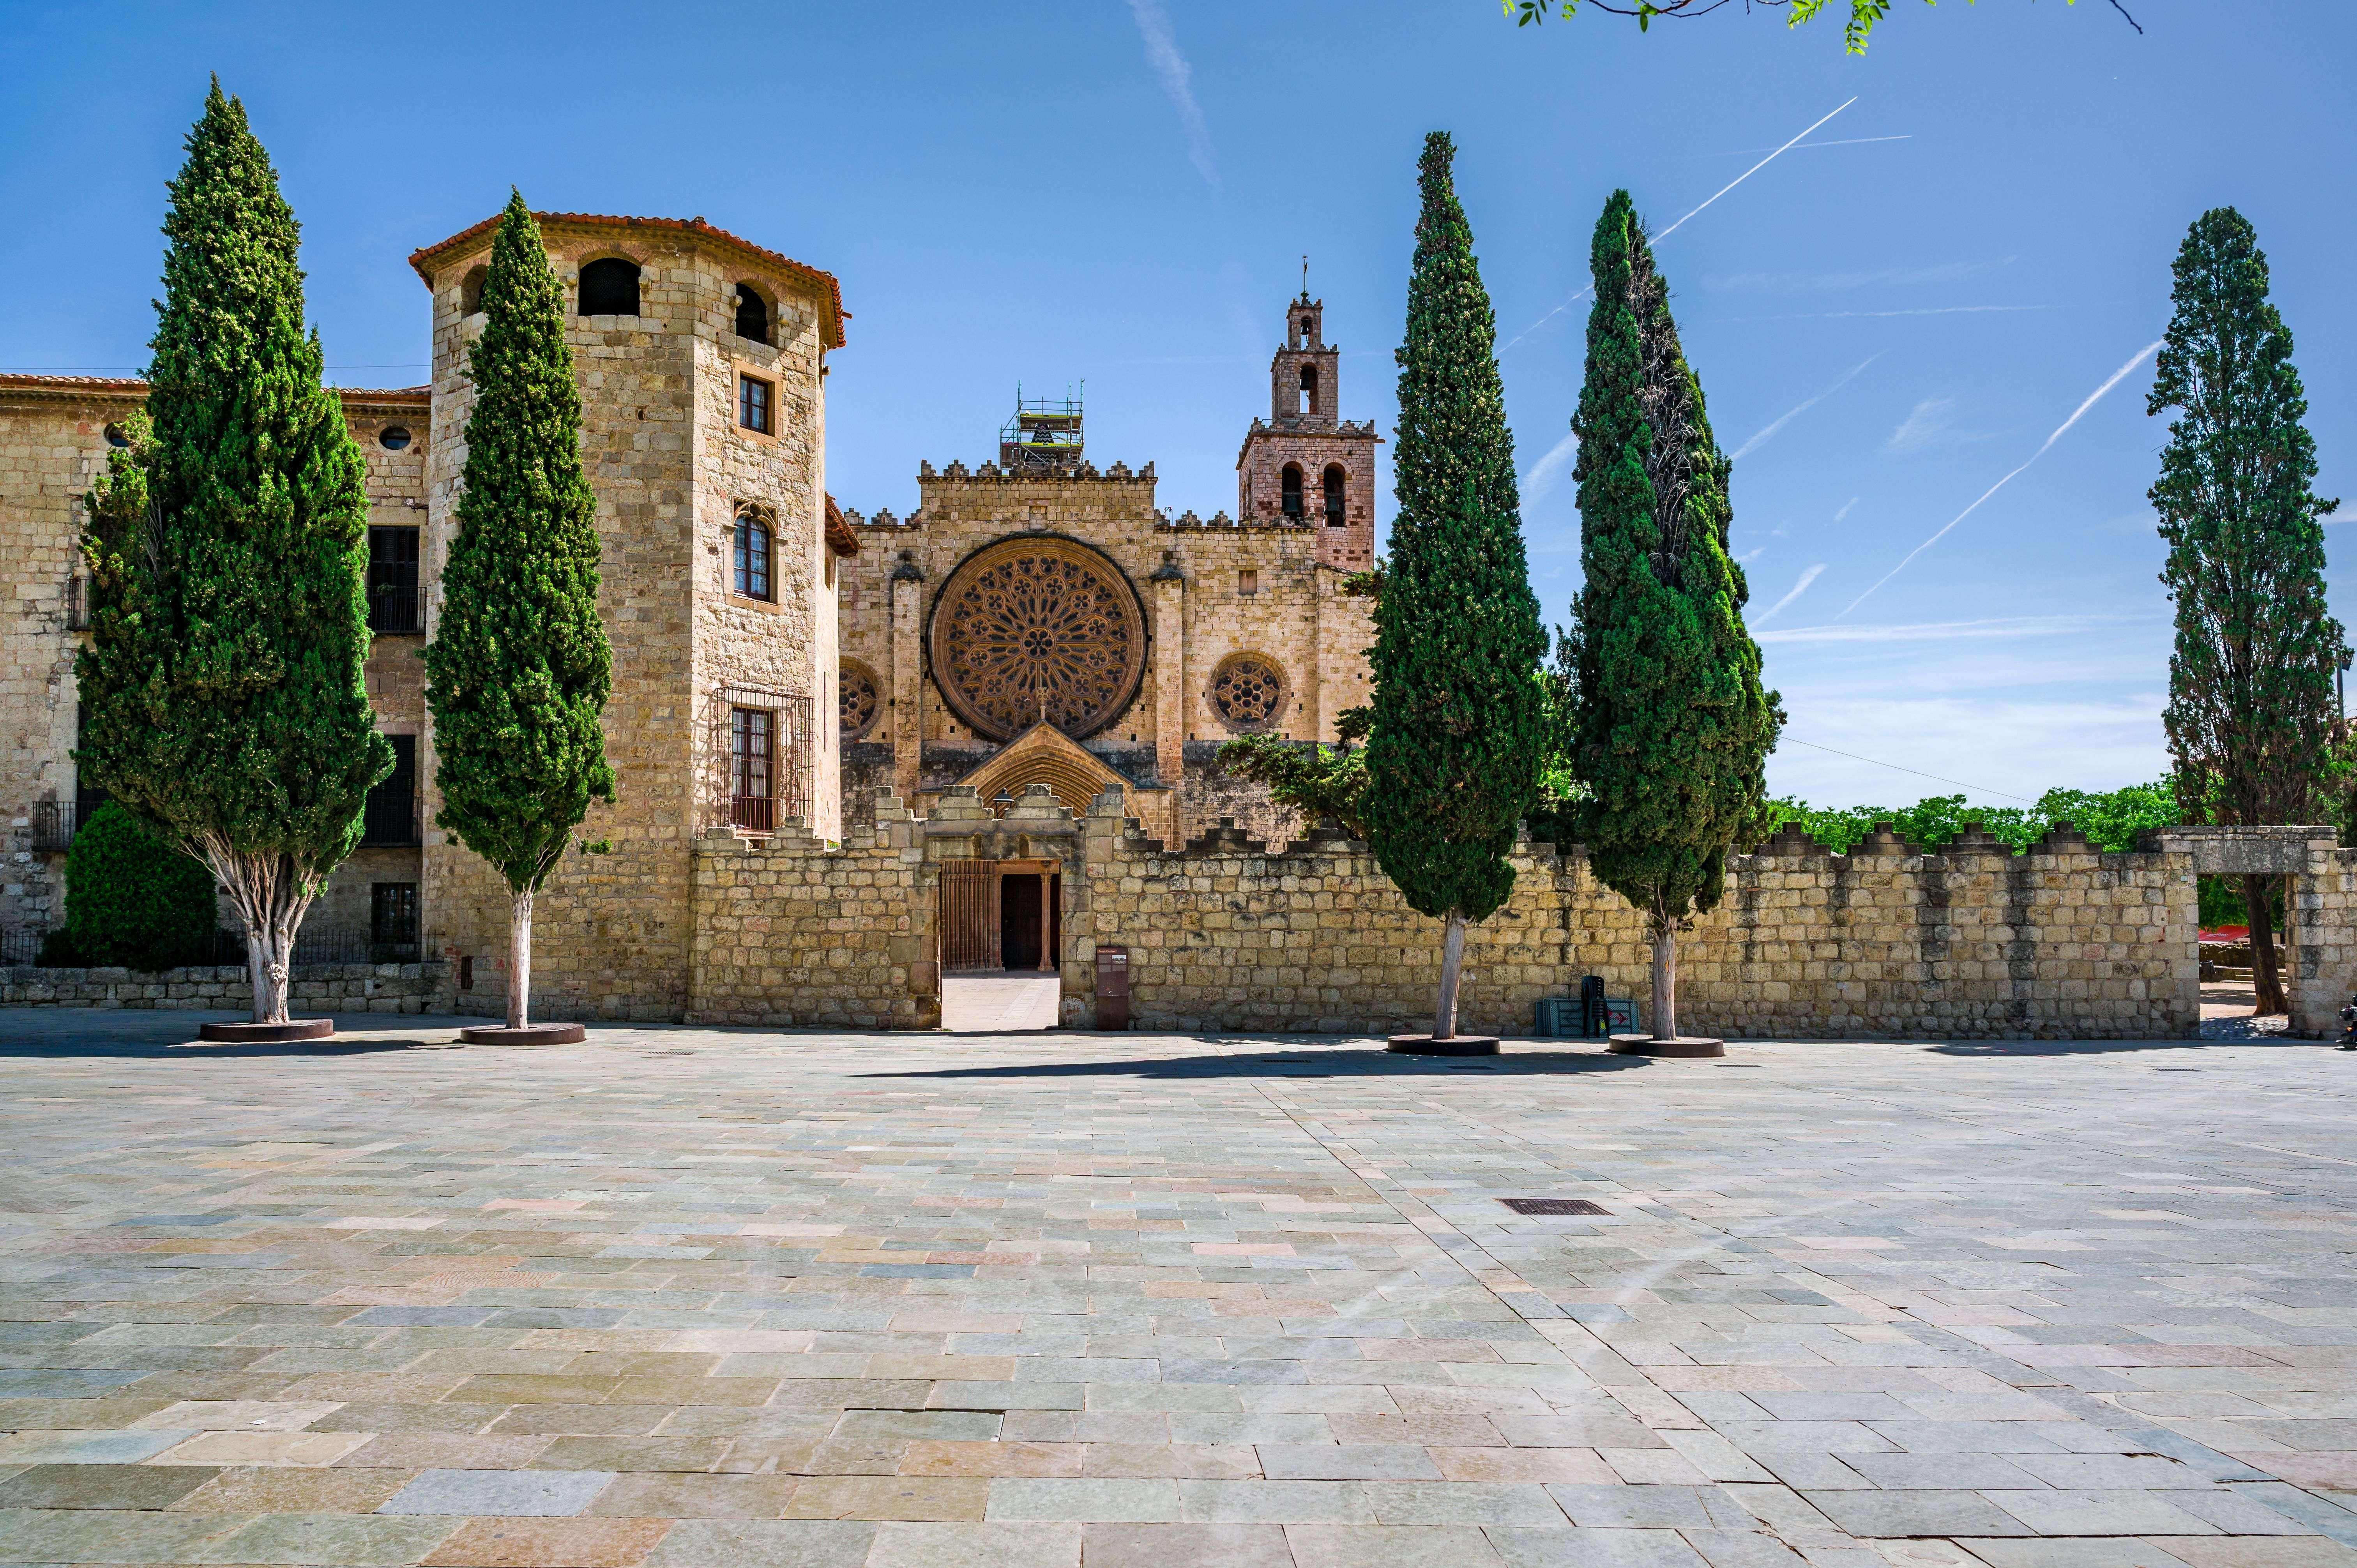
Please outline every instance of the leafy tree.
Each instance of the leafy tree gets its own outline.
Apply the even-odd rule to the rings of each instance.
[[[1975,807],[1962,795],[1930,797],[1905,807],[1866,806],[1822,810],[1788,798],[1770,802],[1772,828],[1796,822],[1820,843],[1844,852],[1885,822],[1904,840],[1930,850],[1946,843],[1974,822],[2020,854],[2060,823],[2069,822],[2100,851],[2115,852],[2134,849],[2140,833],[2175,825],[2180,821],[2173,790],[2165,780],[2104,792],[2050,789],[2031,807]]]
[[[1355,839],[1368,836],[1362,812],[1367,779],[1366,751],[1363,744],[1370,711],[1362,707],[1346,711],[1338,717],[1339,744],[1305,743],[1265,735],[1244,736],[1222,744],[1217,757],[1222,767],[1236,776],[1265,786],[1274,802],[1298,811],[1311,822],[1331,818]]]
[[[1547,643],[1529,582],[1491,307],[1452,179],[1453,145],[1445,133],[1428,134],[1419,164],[1421,200],[1400,374],[1394,468],[1397,508],[1377,605],[1363,820],[1372,851],[1414,909],[1446,922],[1434,1036],[1453,1037],[1466,925],[1490,916],[1511,894],[1514,873],[1505,855],[1535,797],[1546,734],[1536,672]]]
[[[425,659],[442,804],[435,822],[500,871],[511,894],[507,1026],[522,1028],[528,1020],[533,901],[562,857],[592,798],[611,801],[615,777],[604,756],[599,715],[610,692],[611,650],[597,612],[599,544],[579,451],[580,403],[565,328],[565,296],[529,209],[512,192],[492,247],[482,298],[487,322],[469,356],[474,395],[456,534],[441,578],[444,598]]]
[[[65,867],[67,907],[62,946],[75,963],[155,971],[201,961],[209,954],[217,923],[214,878],[202,863],[164,841],[120,804],[109,801],[77,826]]]
[[[374,732],[361,671],[369,643],[364,602],[366,499],[361,459],[334,393],[322,385],[319,338],[305,328],[297,227],[240,101],[224,97],[215,81],[170,190],[165,275],[145,413],[88,499],[92,641],[76,660],[79,691],[89,718],[76,763],[142,822],[205,864],[231,898],[245,928],[255,1022],[285,1022],[287,972],[297,927],[328,875],[358,842],[367,790],[393,768],[393,748]]]
[[[1637,19],[1641,30],[1648,30],[1654,17],[1689,19],[1716,12],[1732,0],[1631,0],[1625,4],[1608,0],[1584,0],[1595,11]],[[1863,55],[1875,26],[1889,13],[1892,0],[1848,0],[1845,38],[1847,53]],[[1576,15],[1583,0],[1501,0],[1506,16],[1515,18],[1518,27],[1544,22],[1552,9],[1566,19]],[[1786,25],[1794,27],[1812,21],[1828,6],[1829,0],[1745,0],[1745,8],[1790,6]],[[2112,6],[2140,36],[2143,30],[2119,0],[2108,0]]]
[[[1783,722],[1775,696],[1760,687],[1760,653],[1742,622],[1746,579],[1728,553],[1727,462],[1714,442],[1698,381],[1685,362],[1660,274],[1627,191],[1609,199],[1593,234],[1592,264],[1596,299],[1589,317],[1585,381],[1576,419],[1584,586],[1573,604],[1573,768],[1590,793],[1571,813],[1598,878],[1645,913],[1652,945],[1652,1029],[1655,1039],[1675,1038],[1675,934],[1723,895],[1727,852],[1760,837],[1767,819],[1763,765]]]
[[[2290,333],[2268,299],[2268,271],[2252,227],[2233,208],[2216,208],[2193,222],[2173,266],[2172,312],[2147,412],[2177,409],[2158,481],[2148,493],[2169,552],[2162,578],[2177,608],[2166,721],[2179,800],[2190,819],[2238,825],[2312,822],[2330,808],[2323,798],[2338,730],[2335,678],[2351,659],[2340,623],[2326,612],[2322,518],[2339,505],[2311,489],[2318,467]],[[2257,1013],[2287,1010],[2271,932],[2272,877],[2245,876],[2243,892],[2251,919]]]

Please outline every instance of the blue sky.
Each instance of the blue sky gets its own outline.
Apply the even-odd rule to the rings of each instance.
[[[1814,121],[1847,107],[1663,238],[1658,255],[1735,478],[1735,548],[1751,575],[1752,617],[1792,718],[1771,784],[1824,804],[1909,800],[1961,780],[1984,802],[2158,776],[2169,627],[2147,502],[2165,423],[2142,410],[2176,247],[2200,210],[2231,202],[2256,224],[2309,392],[2327,495],[2357,491],[2357,303],[2345,285],[2357,229],[2345,81],[2357,20],[2331,0],[2226,5],[2129,0],[2141,37],[2104,0],[1898,5],[1861,60],[1826,22],[1789,33],[1773,12],[1635,28],[1598,14],[1518,31],[1490,0],[1101,1],[1089,6],[476,5],[456,13],[350,6],[0,5],[0,201],[17,240],[0,252],[0,368],[127,374],[145,360],[163,192],[210,69],[246,101],[305,227],[310,301],[339,381],[393,386],[424,380],[427,306],[405,254],[494,211],[514,181],[536,208],[702,217],[840,275],[854,319],[830,379],[830,487],[848,506],[912,508],[918,461],[985,458],[1019,380],[1035,393],[1086,380],[1092,454],[1157,466],[1170,510],[1233,509],[1236,445],[1266,400],[1266,364],[1305,253],[1343,361],[1342,411],[1391,428],[1421,136],[1446,128],[1499,322],[1535,585],[1553,622],[1577,589],[1577,521],[1562,443],[1581,372],[1587,242],[1598,209],[1617,185],[1663,231]],[[2335,567],[2335,604],[2352,619],[2357,579]],[[1911,560],[1993,484],[2037,459]]]

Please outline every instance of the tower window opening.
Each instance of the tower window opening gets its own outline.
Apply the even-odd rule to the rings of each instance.
[[[635,317],[640,314],[640,268],[627,259],[609,257],[593,261],[581,268],[579,275],[579,316],[591,317],[609,315]]]
[[[1286,518],[1297,521],[1301,519],[1304,511],[1302,470],[1298,465],[1287,463],[1281,472],[1281,510]]]
[[[462,316],[469,316],[482,312],[484,308],[483,297],[487,277],[487,266],[479,263],[465,274],[460,285],[460,308]]]
[[[735,330],[737,336],[765,344],[770,342],[768,304],[749,285],[740,283],[736,289]]]
[[[1299,412],[1305,414],[1315,413],[1318,385],[1318,373],[1315,365],[1304,364],[1300,371],[1300,394]]]
[[[1329,464],[1322,475],[1324,512],[1327,526],[1339,528],[1346,525],[1346,472],[1340,464]]]
[[[771,407],[772,389],[769,381],[750,375],[739,374],[737,423],[741,428],[761,435],[770,435],[772,429]]]
[[[733,588],[736,595],[758,600],[772,600],[772,531],[765,517],[756,509],[746,506],[737,511],[733,541]]]

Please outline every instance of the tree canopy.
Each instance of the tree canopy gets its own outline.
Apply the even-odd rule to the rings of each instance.
[[[1585,4],[1590,10],[1635,19],[1641,31],[1649,31],[1654,18],[1692,19],[1720,11],[1737,0],[1501,0],[1505,14],[1520,27],[1544,23],[1551,14],[1571,19]],[[1846,50],[1853,55],[1863,55],[1877,24],[1889,16],[1894,0],[1847,0],[1847,17],[1844,31]],[[1746,13],[1754,7],[1787,9],[1787,26],[1795,27],[1813,21],[1832,5],[1832,0],[1740,0]],[[2144,30],[2120,0],[2107,2],[2140,36]]]

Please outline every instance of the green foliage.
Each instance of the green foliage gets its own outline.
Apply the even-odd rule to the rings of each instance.
[[[1505,901],[1514,875],[1505,856],[1536,795],[1545,732],[1536,671],[1547,643],[1528,578],[1491,310],[1451,176],[1453,146],[1445,133],[1428,135],[1419,166],[1422,201],[1401,364],[1394,467],[1397,510],[1374,612],[1373,690],[1362,814],[1370,845],[1386,873],[1419,913],[1480,921]]]
[[[1654,17],[1692,18],[1720,9],[1728,0],[1635,0],[1629,4],[1616,4],[1611,0],[1584,0],[1594,11],[1636,18],[1641,31],[1648,31]],[[1848,0],[1845,38],[1846,52],[1857,56],[1865,53],[1874,27],[1889,15],[1893,0]],[[1567,19],[1576,15],[1583,0],[1501,0],[1505,13],[1521,27],[1544,22],[1551,10],[1559,6],[1559,15]],[[1748,4],[1768,7],[1790,5],[1787,27],[1798,27],[1813,20],[1828,5],[1830,0],[1748,0]],[[2112,6],[2141,35],[2142,30],[2119,0],[2111,0]]]
[[[1698,381],[1685,363],[1660,276],[1627,191],[1616,191],[1606,204],[1592,242],[1596,301],[1589,317],[1585,381],[1576,419],[1584,585],[1574,605],[1575,622],[1558,662],[1568,666],[1572,768],[1589,794],[1567,814],[1598,878],[1645,913],[1655,933],[1670,932],[1721,897],[1726,853],[1765,833],[1764,762],[1783,722],[1775,696],[1760,687],[1760,653],[1742,623],[1748,586],[1728,553],[1727,461],[1715,445]]]
[[[1340,744],[1305,743],[1265,735],[1245,736],[1223,744],[1216,760],[1228,773],[1266,786],[1274,801],[1298,811],[1312,823],[1327,818],[1339,822],[1353,838],[1368,837],[1362,810],[1368,777],[1363,742],[1371,715],[1367,708],[1352,708],[1339,715],[1337,727]]]
[[[537,891],[562,856],[591,799],[612,800],[615,776],[604,757],[599,715],[610,692],[611,650],[597,612],[599,545],[579,452],[580,405],[565,330],[565,296],[522,198],[511,195],[492,249],[482,300],[488,320],[470,354],[474,398],[467,429],[468,456],[435,639],[425,652],[443,805],[435,821],[498,868],[516,893]]]
[[[2116,852],[2135,849],[2139,833],[2179,824],[2180,815],[2169,782],[2162,781],[2099,793],[2057,788],[2046,791],[2032,807],[1971,807],[1964,795],[1931,797],[1906,807],[1861,806],[1845,809],[1819,809],[1788,798],[1770,802],[1773,828],[1795,822],[1827,847],[1845,852],[1885,822],[1902,839],[1927,849],[1944,843],[1973,823],[2021,853],[2060,822],[2068,822],[2101,851]]]
[[[393,768],[392,747],[375,733],[363,683],[366,498],[361,458],[334,393],[322,385],[320,341],[305,328],[297,227],[239,101],[224,98],[215,82],[170,190],[164,287],[146,407],[90,498],[85,553],[93,583],[91,644],[77,657],[77,681],[88,717],[76,763],[137,818],[226,874],[233,859],[260,866],[281,899],[304,904],[359,839],[366,791]]]
[[[67,857],[65,946],[75,962],[154,971],[202,961],[209,955],[217,922],[215,881],[202,863],[163,841],[120,805],[109,801],[79,825]]]
[[[2201,820],[2244,824],[2314,822],[2323,811],[2337,718],[2335,676],[2351,660],[2341,625],[2326,612],[2322,518],[2339,505],[2312,490],[2318,466],[2290,334],[2268,298],[2268,270],[2251,225],[2231,207],[2208,210],[2191,225],[2173,268],[2173,313],[2148,400],[2149,414],[2177,407],[2158,481],[2149,492],[2169,554],[2162,576],[2177,611],[2166,722],[2180,791]]]

